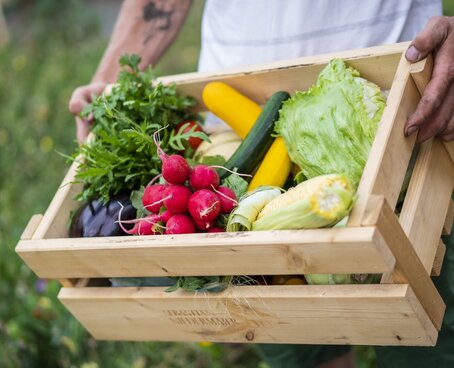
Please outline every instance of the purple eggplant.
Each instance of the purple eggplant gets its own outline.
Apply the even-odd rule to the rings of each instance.
[[[109,202],[104,203],[96,199],[87,203],[77,210],[72,219],[69,232],[69,237],[103,237],[128,235],[120,228],[117,222],[119,219],[119,213],[121,209],[121,221],[136,219],[136,211],[131,202],[128,195],[124,194],[111,198]]]

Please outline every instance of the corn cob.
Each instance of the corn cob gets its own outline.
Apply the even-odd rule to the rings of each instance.
[[[251,228],[253,230],[301,229],[304,228],[316,228],[332,226],[346,216],[350,210],[354,202],[354,191],[349,181],[345,175],[334,174],[315,177],[303,182],[285,193],[268,202],[259,213]]]

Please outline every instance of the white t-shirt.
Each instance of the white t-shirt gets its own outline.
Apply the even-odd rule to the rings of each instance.
[[[212,71],[237,66],[249,65],[278,60],[365,47],[411,40],[424,26],[431,15],[442,15],[442,0],[206,0],[202,24],[202,44],[199,62],[199,71]]]

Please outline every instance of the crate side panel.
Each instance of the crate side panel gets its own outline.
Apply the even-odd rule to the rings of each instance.
[[[399,221],[413,246],[427,272],[431,272],[432,267],[450,203],[454,184],[454,167],[440,139],[431,139],[421,146],[409,185],[400,216]]]
[[[207,234],[169,235],[133,237],[52,239],[36,241],[32,240],[21,241],[16,248],[17,252],[36,274],[44,278],[96,277],[174,276],[179,275],[239,275],[329,273],[381,273],[393,269],[377,247],[377,230],[373,227],[321,229],[289,231],[273,231]]]
[[[301,59],[300,64],[292,65],[282,65],[278,67],[252,71],[227,74],[216,73],[212,74],[195,74],[184,79],[180,77],[176,79],[169,77],[162,80],[167,83],[172,81],[177,84],[177,89],[180,93],[193,96],[198,102],[197,110],[206,110],[202,100],[202,92],[205,85],[211,81],[221,81],[227,83],[246,96],[260,104],[264,104],[271,95],[280,89],[292,93],[310,88],[315,82],[320,72],[326,65],[329,59],[318,62],[305,59]],[[379,56],[369,55],[359,58],[345,58],[348,64],[360,71],[361,75],[386,90],[390,89],[400,57],[399,53]]]
[[[42,220],[43,216],[42,214],[36,214],[31,217],[31,218],[26,226],[26,227],[20,237],[21,240],[25,240],[32,239],[33,236],[36,230],[39,226]]]
[[[377,226],[384,242],[388,246],[396,261],[395,266],[392,272],[388,274],[384,274],[381,283],[409,284],[412,288],[420,303],[436,328],[440,329],[446,307],[440,295],[434,285],[417,254],[401,226],[394,211],[385,201],[378,219]]]
[[[433,345],[435,329],[427,331],[407,299],[408,285],[343,285],[339,286],[293,286],[233,287],[223,293],[206,295],[181,292],[167,293],[161,288],[104,288],[62,289],[59,298],[71,312],[88,330],[95,338],[113,340],[205,341],[253,343],[265,342],[274,343],[404,345]]]

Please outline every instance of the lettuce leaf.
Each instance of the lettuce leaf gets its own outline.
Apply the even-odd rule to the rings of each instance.
[[[289,99],[285,101],[280,111],[280,117],[275,126],[276,132],[284,138],[291,160],[300,167],[303,175],[308,179],[319,175],[337,173],[346,175],[351,181],[354,187],[358,186],[375,134],[385,106],[385,98],[378,86],[360,77],[359,71],[347,66],[341,59],[333,59],[321,72],[315,84],[307,91],[298,91]]]

